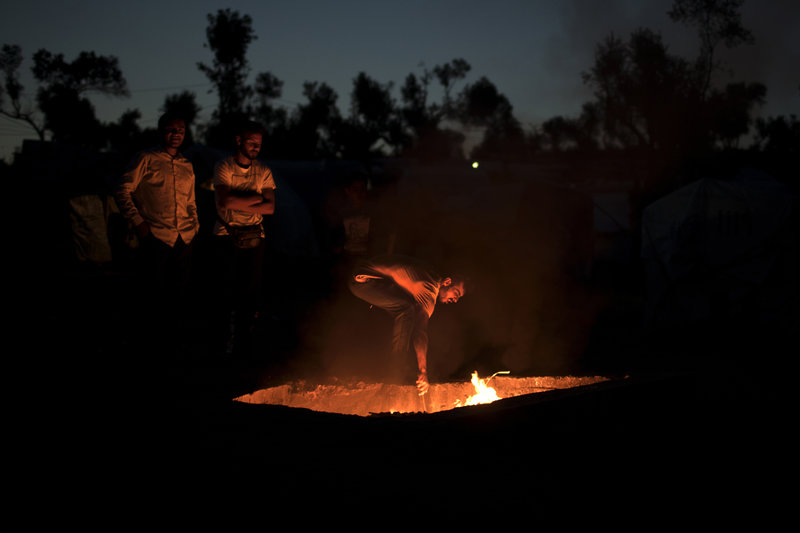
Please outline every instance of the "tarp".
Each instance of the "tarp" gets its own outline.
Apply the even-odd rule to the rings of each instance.
[[[109,263],[112,257],[106,220],[104,200],[98,195],[88,194],[75,196],[69,199],[69,211],[72,233],[73,248],[76,260],[80,263],[90,262],[97,264]]]
[[[711,319],[740,314],[759,320],[789,319],[794,312],[793,296],[796,292],[796,235],[793,211],[794,198],[788,188],[763,172],[746,168],[729,181],[707,178],[696,181],[656,201],[644,209],[642,223],[642,256],[646,278],[646,324],[655,327],[687,321]]]

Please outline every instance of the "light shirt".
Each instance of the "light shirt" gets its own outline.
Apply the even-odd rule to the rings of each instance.
[[[362,263],[355,271],[354,280],[361,283],[365,282],[369,279],[389,279],[408,292],[430,317],[434,311],[441,284],[441,276],[430,267],[417,259],[400,255],[385,254],[371,259]]]
[[[195,197],[195,176],[191,162],[179,153],[174,157],[159,147],[138,153],[131,161],[118,184],[116,195],[119,209],[123,216],[136,227],[144,221],[148,222],[152,235],[172,247],[176,242],[179,235],[186,244],[190,243],[199,230],[199,222]]]
[[[220,185],[227,185],[232,193],[263,195],[263,191],[269,188],[274,190],[276,186],[270,168],[256,159],[246,168],[240,166],[236,161],[234,156],[229,156],[219,161],[215,166],[213,182],[215,188]],[[219,193],[215,193],[215,202],[218,215],[230,226],[243,226],[260,224],[263,218],[260,213],[253,213],[245,211],[225,208],[220,205]],[[216,220],[213,231],[213,235],[228,235],[228,231],[220,221]]]

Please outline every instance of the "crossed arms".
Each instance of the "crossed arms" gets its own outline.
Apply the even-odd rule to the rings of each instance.
[[[252,192],[241,193],[237,191],[232,190],[230,186],[221,184],[217,184],[215,187],[218,205],[226,209],[236,210],[265,215],[270,215],[274,213],[275,207],[275,196],[274,189],[270,188],[265,188],[260,194]]]

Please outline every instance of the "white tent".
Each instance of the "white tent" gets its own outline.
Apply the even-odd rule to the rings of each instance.
[[[797,240],[793,196],[785,186],[760,171],[745,169],[730,180],[702,179],[686,186],[656,201],[644,210],[642,224],[642,256],[646,278],[646,324],[652,328],[696,321],[721,319],[732,316],[742,316],[765,322],[790,324],[797,318]]]

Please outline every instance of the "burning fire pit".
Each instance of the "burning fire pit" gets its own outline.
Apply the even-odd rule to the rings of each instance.
[[[351,384],[311,385],[301,381],[260,390],[238,397],[235,401],[252,404],[267,404],[310,409],[316,411],[364,416],[382,413],[399,413],[436,412],[523,395],[577,387],[606,381],[610,378],[597,376],[533,377],[519,378],[497,375],[483,380],[473,373],[471,382],[441,383],[432,383],[426,397],[420,397],[415,386],[360,382]]]

